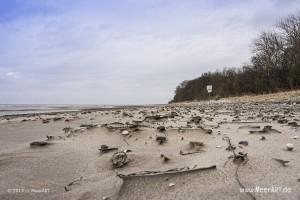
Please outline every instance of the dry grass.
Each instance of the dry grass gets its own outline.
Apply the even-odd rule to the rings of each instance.
[[[248,95],[237,97],[230,97],[221,99],[220,101],[225,101],[244,102],[266,102],[271,101],[269,102],[286,101],[300,101],[300,90],[293,90],[295,91],[281,92],[268,94],[258,95]]]

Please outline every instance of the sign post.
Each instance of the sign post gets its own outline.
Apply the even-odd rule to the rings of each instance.
[[[212,85],[207,85],[206,88],[209,95],[210,98],[210,94],[212,93]]]

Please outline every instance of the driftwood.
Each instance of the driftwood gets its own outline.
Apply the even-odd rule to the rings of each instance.
[[[164,171],[144,171],[127,174],[117,174],[117,176],[121,178],[136,177],[154,176],[156,175],[173,174],[177,174],[187,172],[199,171],[203,170],[216,169],[216,165],[213,165],[211,166],[199,168],[194,168],[190,169],[189,167],[177,168],[171,169]]]
[[[247,153],[239,152],[238,153],[236,156],[235,155],[233,161],[236,162],[240,163],[245,162],[245,163],[248,162],[248,155],[247,157],[248,154]]]
[[[247,124],[250,123],[248,124],[257,123],[266,123],[266,121],[222,121],[221,124]]]
[[[191,152],[183,152],[181,149],[179,153],[179,154],[185,156],[183,155],[188,155],[192,154],[206,152],[204,150],[200,150]]]
[[[198,128],[184,127],[180,127],[178,128],[170,128],[170,130],[186,131],[191,130],[203,130],[203,128]]]
[[[64,127],[62,130],[66,133],[67,133],[73,130],[69,125],[68,127]]]
[[[55,117],[54,116],[53,121],[59,121],[63,119],[63,117]]]
[[[127,154],[124,152],[118,152],[114,153],[111,159],[112,163],[114,168],[118,168],[122,167],[128,163]]]
[[[171,114],[165,115],[160,115],[146,116],[142,121],[152,120],[157,121],[164,119],[171,118],[175,118],[173,117],[177,116],[177,113],[173,112]]]
[[[281,124],[284,124],[288,122],[288,120],[286,119],[278,119],[277,122]]]
[[[130,130],[136,132],[136,131],[140,131],[142,129],[140,128],[149,127],[149,126],[144,125],[137,123],[132,124],[130,123],[113,122],[112,123],[100,125],[102,126],[100,127],[104,127],[110,130],[118,130],[122,131],[125,130]]]
[[[288,163],[291,161],[281,160],[283,159],[271,158],[274,160],[280,163],[281,165],[282,163],[282,166],[286,167],[287,166],[287,162]]]
[[[49,123],[50,121],[50,119],[44,119],[43,118],[42,123],[46,124],[44,123]]]
[[[237,164],[237,167],[235,172],[235,176],[237,183],[238,181],[239,186],[245,190],[245,187],[240,180],[239,176],[238,171],[242,163],[243,165],[246,164],[248,161],[248,154],[246,153],[240,152],[236,153],[231,142],[231,139],[228,137],[223,137],[223,141],[224,140],[228,142],[228,146],[227,148],[232,150],[233,155],[230,156],[229,159],[233,158],[233,162]],[[252,198],[250,199],[256,200],[256,198],[253,194],[246,191],[244,192]],[[229,160],[228,160],[224,163],[224,168],[226,165]]]
[[[236,146],[232,145],[230,138],[226,136],[226,137],[221,138],[223,139],[223,140],[228,142],[228,147],[225,149],[228,151],[232,151],[234,156],[235,157],[236,157],[236,153],[235,152]]]
[[[160,155],[160,156],[163,160],[163,162],[167,162],[170,161],[170,158],[166,156],[163,154]]]
[[[124,138],[123,137],[123,141],[128,145],[129,145],[128,141]]]
[[[236,162],[240,163],[245,161],[247,162],[248,160],[247,153],[240,152],[236,153],[235,150],[236,148],[233,144],[232,146],[231,140],[230,138],[226,136],[226,137],[221,138],[225,141],[227,141],[228,144],[228,148],[227,146],[226,150],[231,151],[232,151],[233,155],[232,158],[233,156],[233,161]]]
[[[93,129],[97,127],[99,125],[93,124],[84,124],[80,125],[80,127],[85,128],[89,130],[89,129]]]
[[[242,163],[241,161],[240,163],[238,163],[235,173],[235,176],[236,180],[238,183],[241,189],[242,188],[245,190],[245,187],[240,180],[239,176],[238,171]],[[251,199],[256,200],[256,198],[252,193],[245,191],[246,195],[247,194]]]
[[[80,177],[80,178],[73,181],[66,186],[64,188],[66,192],[70,191],[70,188],[69,187],[73,185],[78,183],[83,180],[83,176]]]
[[[118,148],[116,147],[110,147],[106,145],[101,145],[101,148],[98,150],[102,153],[106,153],[111,151],[118,150]]]
[[[232,148],[233,146],[229,137],[223,137],[223,141],[224,140],[228,142],[228,149],[230,146],[230,148],[233,153],[233,155],[228,158],[233,158],[233,162],[237,164],[237,167],[235,172],[235,176],[236,180],[241,188],[245,189],[245,187],[240,180],[238,173],[239,167],[240,169],[241,164],[246,164],[248,161],[248,154],[246,153],[240,152],[236,153],[235,151],[236,150]],[[245,193],[249,195],[253,200],[256,200],[255,196],[252,194],[246,191]],[[226,163],[227,165],[228,160],[224,163],[224,167],[225,167]]]
[[[190,141],[189,144],[191,148],[203,147],[204,145],[204,143],[203,142],[195,141]]]
[[[294,127],[298,127],[299,125],[298,126],[297,122],[288,122],[288,125]]]
[[[201,126],[198,126],[198,128],[202,130],[206,133],[208,134],[212,134],[212,129],[208,129]]]
[[[152,120],[157,121],[168,118],[170,117],[167,115],[166,116],[160,115],[155,115],[153,116],[147,116],[143,119],[145,120],[141,120],[143,121]]]
[[[261,134],[274,132],[278,133],[282,133],[281,132],[277,130],[272,128],[272,126],[266,125],[268,126],[264,126],[262,130],[254,131],[249,131],[250,134],[260,133]]]
[[[238,127],[240,129],[260,129],[260,126],[250,125],[247,125]]]
[[[45,141],[35,141],[30,143],[30,147],[42,147],[47,146],[51,144],[53,144]]]
[[[165,126],[158,126],[157,129],[159,132],[165,132],[166,130]]]

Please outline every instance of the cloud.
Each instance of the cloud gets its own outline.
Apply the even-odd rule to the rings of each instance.
[[[225,67],[237,67],[250,59],[250,43],[260,31],[273,25],[279,17],[284,16],[295,11],[299,6],[296,1],[288,1],[283,5],[271,0],[255,1],[195,1],[144,0],[92,1],[87,2],[64,0],[59,2],[50,0],[41,2],[32,0],[27,4],[20,7],[32,7],[36,9],[28,9],[19,15],[0,22],[0,96],[0,103],[82,103],[105,104],[128,104],[165,103],[171,99],[175,88],[181,81],[198,77],[204,72]],[[11,80],[14,75],[20,78]],[[18,73],[9,75],[7,73]]]
[[[8,72],[5,74],[9,77],[11,77],[15,79],[19,79],[20,77],[20,73],[18,72]]]

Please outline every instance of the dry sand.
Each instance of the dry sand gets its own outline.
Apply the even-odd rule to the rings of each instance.
[[[0,199],[131,199],[186,199],[253,199],[253,195],[257,199],[300,199],[300,138],[296,139],[291,138],[300,135],[299,126],[287,123],[292,122],[300,123],[300,104],[292,101],[270,102],[221,102],[210,102],[164,105],[153,107],[133,107],[113,109],[83,111],[71,113],[62,113],[54,115],[42,114],[31,116],[0,118]],[[206,167],[216,164],[216,169],[142,177],[118,178],[117,173],[127,174],[144,171],[163,171],[181,167],[197,168]],[[110,152],[101,154],[98,149],[104,144],[124,150],[129,149],[133,151],[127,153],[129,161],[126,165],[120,168],[113,168],[111,158],[114,152]],[[230,136],[231,142],[237,147],[235,151],[247,153],[248,161],[239,164],[227,158],[232,155],[232,151],[227,151],[228,143],[222,139]],[[239,180],[248,189],[257,187],[275,189],[279,187],[286,188],[291,191],[252,192],[252,197],[247,193],[240,192],[240,186],[236,178],[237,166]],[[198,150],[190,147],[189,141],[197,141],[205,143],[200,152],[188,155],[180,155],[179,151],[188,152],[194,152]],[[46,136],[54,135],[54,139],[48,140],[52,144],[47,146],[31,148],[29,144],[33,141],[46,141]],[[270,125],[281,133],[275,132],[250,134],[249,131],[260,130],[266,125]],[[157,135],[165,135],[167,139],[166,143],[159,145],[155,139]],[[92,124],[97,126],[90,129],[80,128],[81,124]],[[285,167],[272,158],[290,161]],[[286,143],[292,143],[294,147],[293,151],[286,151]],[[160,133],[156,128],[162,125],[167,129],[164,133]],[[191,120],[193,116],[201,117],[200,123],[196,123]],[[162,162],[161,153],[171,159],[167,162]],[[248,146],[238,145],[239,141],[248,141]],[[128,135],[121,135],[123,127],[129,131]],[[128,125],[136,125],[139,130],[130,129]],[[70,127],[72,131],[64,132],[64,127]],[[260,129],[250,128],[244,126],[260,126]],[[49,123],[43,123],[44,119],[49,119]],[[206,133],[208,129],[212,130],[211,134]],[[263,135],[267,140],[260,140]],[[181,126],[183,131],[179,130]]]

